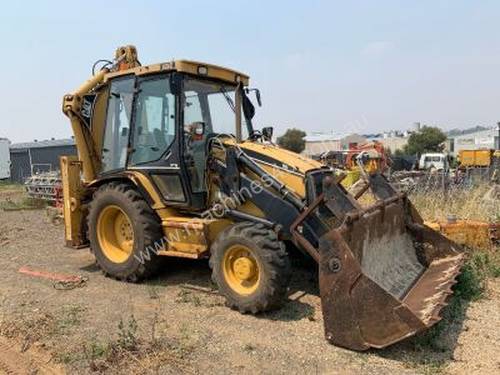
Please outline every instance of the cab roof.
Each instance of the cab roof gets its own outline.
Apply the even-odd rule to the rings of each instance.
[[[249,82],[249,76],[240,72],[234,70],[211,64],[201,62],[186,60],[176,60],[169,62],[161,63],[144,66],[140,66],[123,70],[110,72],[106,75],[104,80],[106,81],[112,78],[129,74],[134,74],[138,76],[170,71],[174,71],[186,73],[198,76],[211,78],[223,81],[232,84],[236,84],[240,82],[245,86],[248,86]]]

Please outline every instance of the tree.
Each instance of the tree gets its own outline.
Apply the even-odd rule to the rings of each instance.
[[[402,157],[406,155],[406,154],[403,150],[398,148],[398,149],[395,150],[394,155],[396,157]]]
[[[305,148],[305,142],[304,137],[307,135],[304,131],[294,128],[287,130],[283,136],[277,138],[278,145],[288,150],[298,153],[302,152]]]
[[[404,147],[404,153],[409,155],[413,155],[417,154],[420,155],[427,152],[442,152],[443,148],[442,144],[448,137],[437,127],[432,127],[424,126],[419,132],[411,134],[408,140],[408,142]]]

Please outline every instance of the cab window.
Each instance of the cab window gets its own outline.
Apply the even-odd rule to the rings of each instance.
[[[124,168],[126,163],[129,135],[130,121],[134,89],[134,83],[135,79],[131,77],[117,79],[111,83],[110,94],[108,101],[106,121],[102,150],[102,172],[107,172]]]
[[[132,140],[132,149],[130,157],[130,165],[136,165],[158,160],[171,146],[175,138],[175,96],[170,92],[170,79],[166,76],[159,79],[141,81],[138,86],[138,92],[135,103],[135,121]]]
[[[184,123],[185,127],[194,122],[204,122],[206,127],[205,134],[235,134],[235,116],[234,112],[235,98],[235,87],[213,82],[187,78],[185,82],[184,89]],[[248,138],[248,130],[246,126],[242,126],[242,139]]]
[[[182,103],[184,118],[184,131],[187,136],[185,140],[186,147],[185,160],[190,178],[191,187],[192,191],[196,193],[206,191],[205,177],[207,145],[207,141],[213,137],[220,134],[230,135],[235,133],[235,116],[234,112],[236,87],[212,81],[200,80],[192,78],[187,78],[184,83],[184,90]],[[193,125],[201,121],[204,125],[204,136],[198,139],[192,139],[189,134]],[[242,130],[242,135],[245,140],[248,136],[248,131],[244,126]]]

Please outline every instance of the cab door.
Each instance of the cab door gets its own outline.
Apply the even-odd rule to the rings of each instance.
[[[134,118],[128,161],[128,168],[140,171],[148,175],[165,201],[170,205],[177,206],[189,206],[188,192],[181,166],[179,144],[180,140],[177,111],[178,96],[172,91],[171,75],[161,75],[145,78],[138,78],[133,110]]]
[[[110,91],[108,102],[101,158],[102,164],[101,173],[105,174],[112,172],[116,172],[125,168],[127,157],[130,128],[132,109],[132,105],[134,96],[135,76],[129,76],[116,79],[111,82]]]

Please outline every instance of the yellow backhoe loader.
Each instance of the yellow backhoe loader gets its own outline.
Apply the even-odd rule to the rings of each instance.
[[[236,71],[200,62],[178,60],[141,67],[134,46],[119,47],[112,61],[100,60],[93,76],[73,93],[64,96],[62,110],[71,122],[79,157],[63,157],[61,161],[64,201],[65,237],[68,246],[76,248],[89,246],[105,275],[124,281],[138,282],[162,270],[162,257],[208,258],[214,280],[229,306],[243,313],[257,313],[278,307],[285,300],[291,270],[288,249],[298,249],[318,262],[320,290],[326,338],[334,344],[356,350],[384,347],[424,330],[436,323],[463,261],[463,254],[459,246],[425,226],[406,195],[396,191],[381,174],[366,174],[365,186],[353,197],[340,184],[342,177],[320,163],[280,148],[272,143],[272,128],[255,129],[252,121],[255,111],[253,101],[260,103],[260,92],[249,87],[249,77]],[[368,190],[378,199],[372,206],[364,206],[356,199]]]

